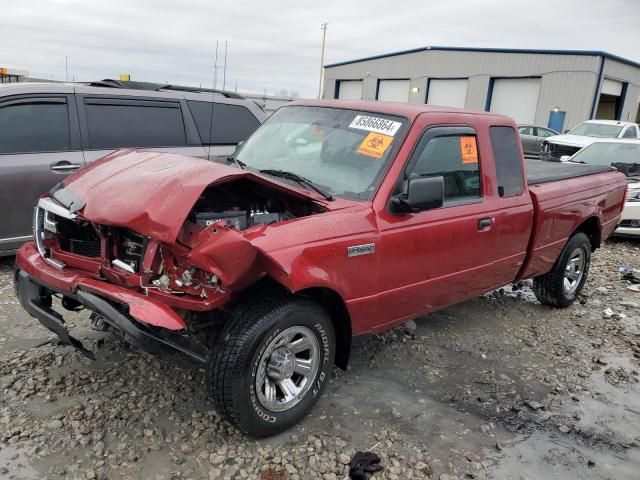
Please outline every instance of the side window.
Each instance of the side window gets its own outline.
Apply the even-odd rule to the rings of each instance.
[[[490,135],[495,164],[498,184],[498,192],[501,197],[508,197],[517,196],[523,193],[524,189],[523,164],[518,141],[515,132],[511,127],[497,126],[490,128]]]
[[[245,106],[198,101],[188,101],[188,106],[192,113],[200,136],[203,144],[224,145],[234,145],[246,139],[260,124],[257,118]],[[213,130],[211,127],[211,122],[213,116]]]
[[[524,135],[534,135],[533,128],[531,127],[526,126],[522,126],[518,128],[519,134]]]
[[[476,135],[457,135],[437,136],[429,139],[422,146],[423,140],[414,154],[417,158],[411,169],[407,174],[421,176],[442,176],[444,180],[445,203],[467,200],[473,200],[481,198],[481,184],[477,150]]]
[[[538,126],[537,131],[537,136],[545,138],[555,135],[557,135],[555,133],[551,131],[544,128],[539,128]]]
[[[0,154],[13,153],[48,152],[65,151],[70,149],[70,135],[69,118],[66,100],[43,100],[12,102],[0,106]]]
[[[180,104],[176,102],[91,98],[86,98],[85,103],[85,108],[89,138],[90,148],[95,149],[105,149],[127,147],[161,147],[182,146],[186,145],[186,136]]]
[[[625,132],[622,138],[637,138],[637,131],[636,127],[632,126],[631,125]]]

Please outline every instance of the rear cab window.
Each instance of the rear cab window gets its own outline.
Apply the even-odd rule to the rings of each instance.
[[[507,126],[492,126],[489,130],[495,165],[498,185],[498,193],[500,197],[511,197],[521,195],[524,191],[524,176],[522,158],[520,148],[520,143],[514,129]]]
[[[444,180],[444,207],[482,201],[482,184],[476,131],[469,127],[434,127],[427,130],[419,142],[406,170],[405,177],[433,177],[442,176]]]

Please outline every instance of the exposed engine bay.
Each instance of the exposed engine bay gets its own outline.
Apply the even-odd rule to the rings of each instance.
[[[322,210],[310,201],[298,198],[270,187],[245,179],[235,181],[210,187],[205,190],[194,206],[188,218],[189,221],[203,227],[222,221],[226,227],[241,231],[259,225],[267,225],[309,215]]]
[[[239,178],[205,187],[184,220],[175,242],[163,242],[125,227],[98,223],[75,215],[56,215],[57,204],[45,199],[39,212],[37,228],[42,230],[43,247],[53,260],[91,273],[97,277],[125,287],[136,287],[150,296],[164,295],[162,301],[177,308],[210,310],[216,301],[222,302],[229,289],[241,288],[256,280],[261,274],[257,250],[241,232],[254,227],[270,225],[323,212],[324,208],[310,198],[253,179]]]

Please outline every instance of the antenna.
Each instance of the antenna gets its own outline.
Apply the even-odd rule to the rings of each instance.
[[[216,43],[216,47],[214,65],[213,87],[212,96],[210,118],[210,123],[208,147],[208,159],[211,159],[211,149],[213,142],[213,133],[214,113],[214,109],[215,93],[217,81],[217,72],[218,50],[219,42],[217,39]]]
[[[223,79],[223,86],[222,90],[225,90],[226,84],[227,61],[228,42],[229,41],[225,40],[225,47],[224,60]]]

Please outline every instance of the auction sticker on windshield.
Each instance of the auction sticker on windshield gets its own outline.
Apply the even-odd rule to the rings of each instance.
[[[393,137],[372,132],[365,137],[365,138],[356,151],[361,154],[376,158],[381,158],[393,141]]]
[[[393,137],[401,126],[400,122],[393,121],[382,118],[362,115],[357,115],[348,127],[352,128],[374,132],[386,135]]]

